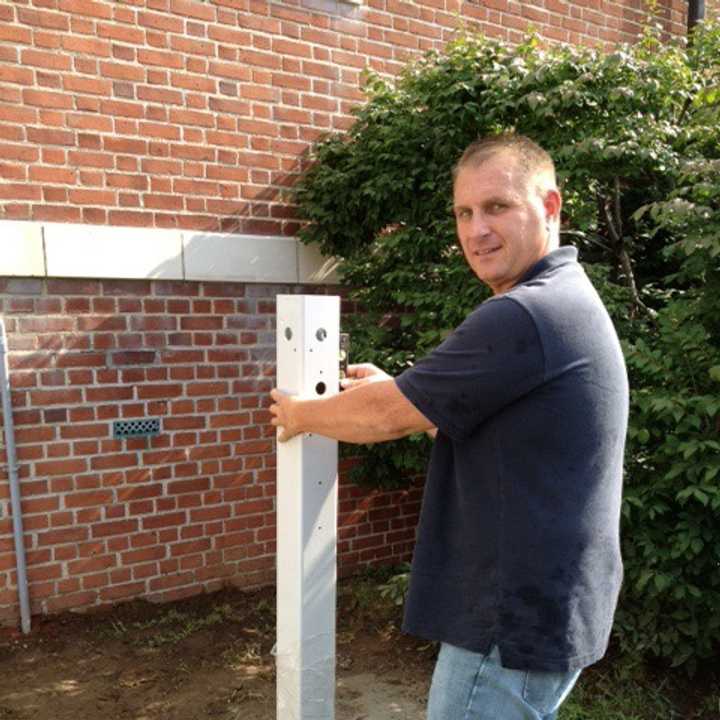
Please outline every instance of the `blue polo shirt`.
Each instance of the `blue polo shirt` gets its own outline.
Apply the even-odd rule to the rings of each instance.
[[[627,375],[618,339],[605,307],[578,262],[576,249],[564,246],[541,259],[512,290],[483,302],[436,350],[395,379],[400,390],[438,429],[428,471],[404,621],[405,632],[483,653],[498,645],[504,667],[523,670],[566,671],[579,669],[601,658],[606,650],[622,578],[619,533],[623,457],[628,413]]]

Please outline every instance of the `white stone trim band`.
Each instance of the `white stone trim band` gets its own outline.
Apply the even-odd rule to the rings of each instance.
[[[308,246],[293,238],[130,227],[120,227],[79,224],[0,220],[0,276],[101,278],[118,279],[164,279],[171,280],[322,284],[337,283],[336,260],[322,256],[317,248]]]

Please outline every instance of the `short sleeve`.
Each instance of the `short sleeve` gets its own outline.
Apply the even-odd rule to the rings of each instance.
[[[540,385],[544,381],[545,363],[541,340],[536,326],[527,310],[516,301],[508,298],[493,298],[480,305],[440,346],[396,378],[397,386],[410,402],[442,432],[457,441],[465,440],[487,419]]]

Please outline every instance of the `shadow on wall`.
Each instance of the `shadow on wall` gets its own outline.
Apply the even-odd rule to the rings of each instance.
[[[307,167],[310,150],[306,150],[295,158],[292,165],[271,179],[273,184],[260,189],[250,185],[228,186],[219,185],[220,194],[238,191],[253,196],[243,201],[221,198],[207,199],[205,207],[215,215],[193,228],[193,222],[203,218],[196,216],[176,217],[176,224],[181,234],[181,252],[155,266],[146,276],[160,280],[182,279],[192,281],[263,283],[336,283],[333,272],[337,264],[332,258],[323,258],[317,249],[303,245],[295,238],[301,224],[296,219],[290,189]]]

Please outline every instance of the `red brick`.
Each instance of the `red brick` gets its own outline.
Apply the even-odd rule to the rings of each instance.
[[[231,454],[229,446],[212,446],[204,446],[194,447],[188,450],[187,457],[191,460],[226,457]]]
[[[76,493],[65,496],[65,504],[66,508],[70,508],[91,507],[99,505],[107,505],[113,501],[113,492],[109,490],[107,491],[100,491],[84,493]]]
[[[170,547],[171,555],[176,557],[193,553],[201,553],[207,550],[211,549],[211,542],[208,538],[198,540],[178,543]]]
[[[169,575],[165,575],[150,581],[150,590],[155,591],[161,589],[171,588],[192,583],[195,579],[194,573],[183,573],[185,574]]]
[[[231,516],[231,509],[229,505],[223,505],[225,506],[208,507],[197,509],[191,511],[191,522],[206,522],[214,520],[223,520]]]
[[[61,428],[60,434],[62,438],[70,439],[87,438],[108,437],[109,433],[109,427],[107,423],[101,423],[97,424],[79,424],[71,425]]]
[[[141,582],[137,582],[108,587],[103,589],[100,594],[101,601],[115,601],[127,598],[135,597],[141,594],[145,588],[145,583]]]
[[[92,167],[110,169],[114,167],[115,161],[112,155],[106,153],[75,151],[68,152],[68,159],[70,164],[88,167]]]
[[[116,366],[139,365],[146,365],[153,364],[156,360],[157,356],[154,351],[127,351],[123,352],[117,352],[111,353],[111,363]]]
[[[165,68],[170,68],[181,69],[183,66],[183,57],[178,54],[155,50],[138,50],[138,60],[141,64],[146,65],[159,66]]]
[[[63,79],[63,86],[64,90],[74,93],[86,93],[94,95],[99,95],[110,96],[112,89],[112,85],[111,81],[99,78],[83,77],[67,75]]]
[[[15,24],[0,23],[0,41],[9,41],[13,43],[24,44],[32,44],[33,34],[29,28],[21,27]]]
[[[74,184],[76,177],[76,172],[72,169],[59,168],[50,166],[31,166],[29,170],[30,175],[30,179],[39,183],[66,184]]]
[[[69,35],[62,37],[61,43],[63,48],[79,53],[94,55],[101,57],[110,57],[111,53],[110,43],[104,40],[98,40],[94,38]]]
[[[142,385],[137,388],[138,399],[142,400],[149,399],[174,397],[182,394],[183,390],[182,385],[176,384],[149,384],[147,385]]]
[[[272,45],[272,49],[274,53],[285,55],[291,55],[299,57],[310,58],[312,57],[312,48],[307,44],[279,38],[274,38]]]
[[[72,575],[82,575],[88,573],[93,573],[115,567],[117,566],[117,555],[103,555],[86,558],[68,563],[68,572]]]
[[[244,64],[254,66],[278,70],[282,67],[282,60],[279,56],[269,52],[264,52],[242,48],[239,53],[239,61]],[[211,62],[211,70],[213,65]]]
[[[136,454],[132,453],[126,453],[124,454],[118,454],[104,455],[92,458],[90,463],[93,470],[103,470],[130,467],[134,466],[138,464],[138,458]]]
[[[80,367],[102,367],[105,363],[105,358],[103,354],[97,353],[75,353],[69,352],[59,356],[56,360],[56,364],[58,368]]]
[[[240,503],[236,503],[233,508],[234,515],[255,514],[268,512],[273,509],[273,501],[269,499],[267,500],[258,500],[250,502]]]
[[[165,547],[151,547],[127,552],[122,554],[122,561],[123,565],[132,565],[140,563],[145,563],[154,560],[162,559],[166,557],[167,552]]]
[[[102,19],[110,19],[112,16],[112,8],[106,4],[89,0],[59,0],[58,8],[63,11],[76,15],[85,15]]]
[[[175,14],[186,16],[201,20],[212,21],[216,20],[216,7],[199,3],[194,0],[170,0],[170,11]]]
[[[63,390],[35,390],[30,392],[30,399],[32,404],[41,406],[63,404],[73,404],[82,402],[82,392],[78,389],[65,389]]]
[[[186,55],[202,55],[214,57],[216,53],[216,48],[214,43],[206,41],[184,37],[177,35],[173,35],[170,39],[170,48]]]
[[[93,539],[94,538],[107,537],[115,535],[125,535],[137,531],[138,526],[137,520],[122,520],[120,521],[115,521],[95,524],[91,529]]]
[[[40,27],[65,31],[69,31],[70,27],[68,16],[62,14],[19,7],[17,11],[18,22],[36,27]]]
[[[175,512],[177,513],[172,513],[157,515],[150,517],[146,517],[142,519],[143,529],[153,529],[172,526],[179,526],[185,524],[187,521],[187,517],[185,512]]]
[[[228,384],[225,382],[209,382],[205,383],[188,383],[186,392],[189,397],[196,396],[201,396],[224,395],[228,393]]]
[[[0,143],[0,156],[5,160],[15,160],[31,162],[36,162],[40,156],[39,150],[36,148],[19,145],[4,144]]]
[[[236,413],[234,414],[228,414],[214,415],[210,417],[209,427],[214,428],[218,428],[244,426],[248,425],[250,421],[249,413]]]
[[[27,68],[15,66],[4,66],[0,65],[0,81],[4,81],[10,83],[26,85],[33,85],[33,71]]]
[[[272,451],[272,442],[268,441],[252,441],[250,442],[238,443],[234,445],[234,449],[235,453],[240,455],[251,454],[264,454]]]
[[[92,388],[90,387],[85,389],[85,397],[88,402],[109,402],[121,400],[130,400],[134,399],[134,392],[132,386],[117,386],[115,387],[104,387]]]
[[[37,543],[39,546],[50,545],[58,545],[66,543],[76,543],[88,539],[88,528],[84,527],[73,527],[67,529],[47,531],[37,535]]]
[[[185,480],[168,483],[167,491],[170,495],[192,492],[200,492],[208,490],[210,486],[210,481],[206,478],[197,478],[190,480]]]

